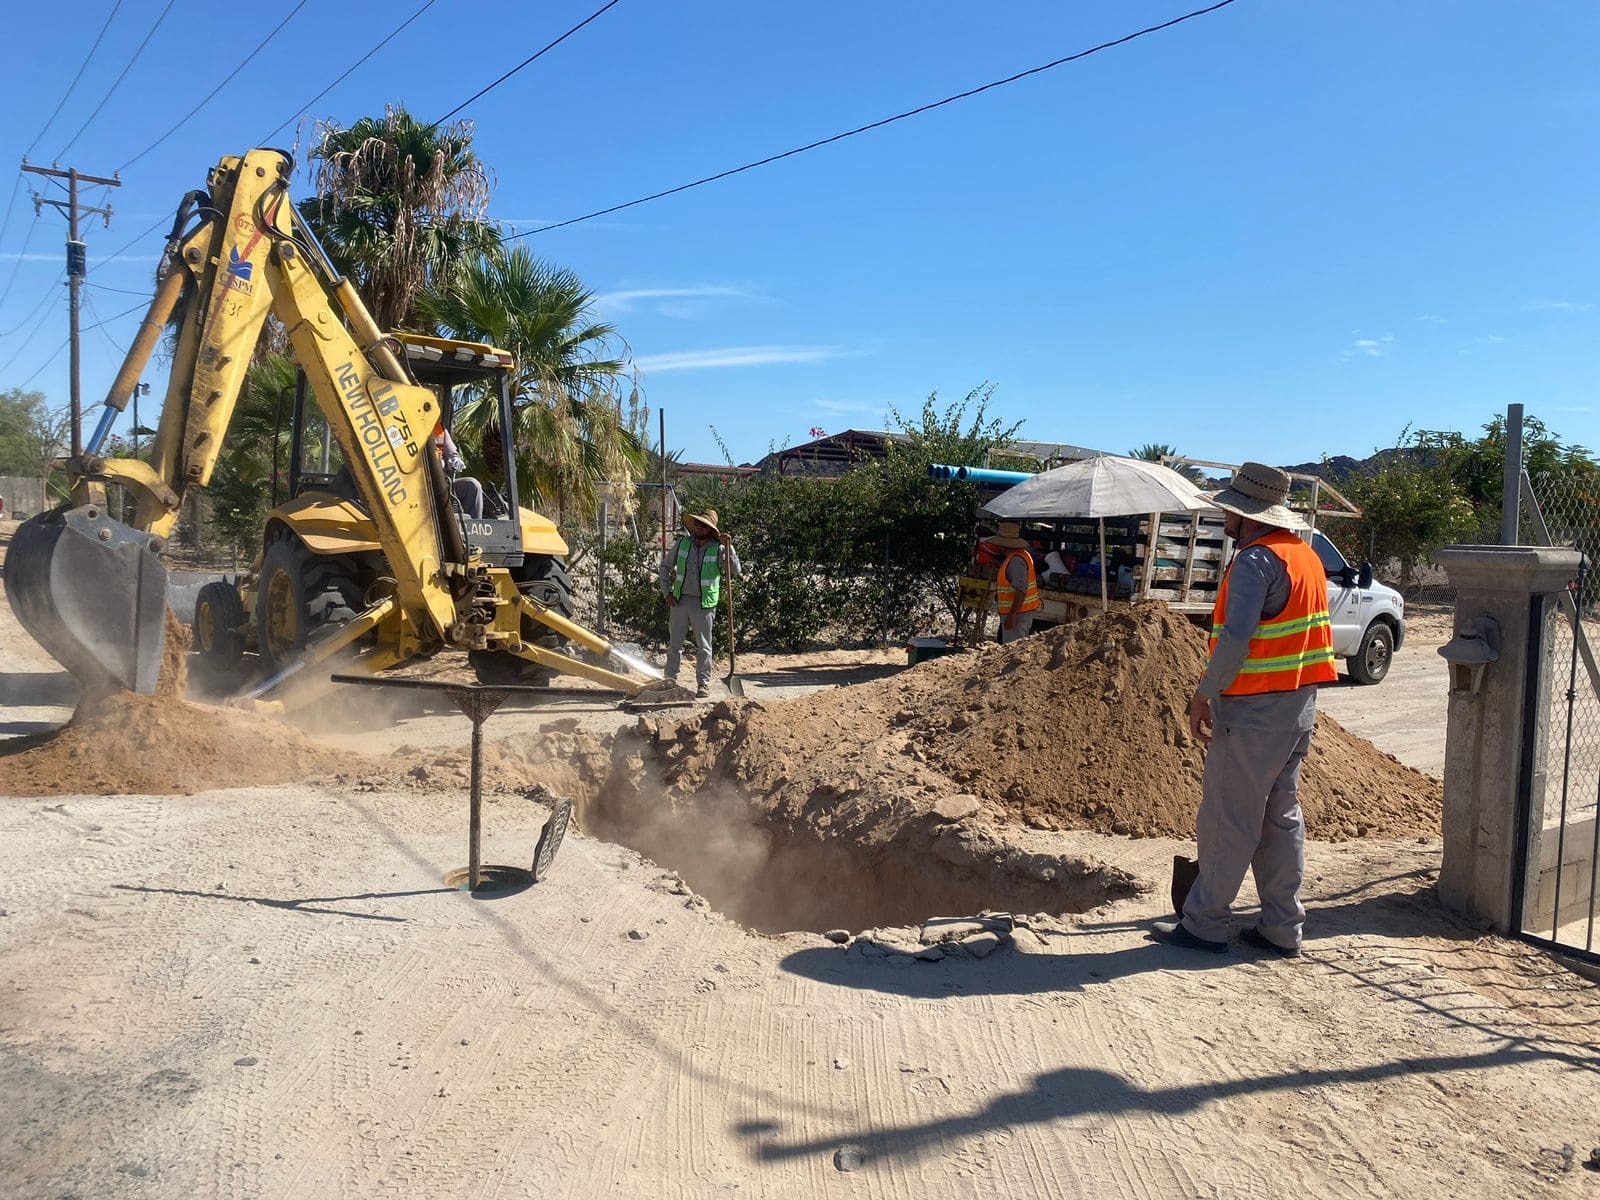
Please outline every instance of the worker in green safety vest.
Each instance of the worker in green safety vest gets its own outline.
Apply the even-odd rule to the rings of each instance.
[[[739,559],[730,539],[719,531],[717,512],[711,509],[703,513],[684,515],[683,524],[686,534],[667,547],[660,564],[659,588],[671,607],[669,619],[669,647],[665,669],[666,681],[676,684],[685,636],[692,630],[695,638],[696,695],[702,697],[708,696],[712,677],[712,632],[714,615],[721,598],[721,586],[725,571],[737,578],[742,573]]]

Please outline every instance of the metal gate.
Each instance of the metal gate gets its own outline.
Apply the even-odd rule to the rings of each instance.
[[[1593,567],[1600,544],[1600,496],[1581,491],[1570,481],[1530,480],[1524,473],[1522,495],[1527,522],[1524,540],[1578,548],[1585,556],[1578,575],[1532,625],[1527,700],[1536,743],[1524,757],[1518,886],[1522,936],[1556,951],[1600,962],[1596,923],[1600,918],[1600,668],[1593,646],[1600,643],[1600,579]]]

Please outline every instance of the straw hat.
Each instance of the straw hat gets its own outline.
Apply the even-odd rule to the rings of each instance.
[[[709,509],[702,513],[694,514],[686,514],[682,520],[687,529],[694,522],[708,527],[713,536],[720,536],[717,511]]]
[[[1229,486],[1213,494],[1211,500],[1216,507],[1244,516],[1263,524],[1294,531],[1306,530],[1311,526],[1287,506],[1291,482],[1290,477],[1282,470],[1256,462],[1246,462],[1236,471]]]
[[[995,547],[1017,549],[1028,549],[1031,544],[1020,536],[1020,524],[1016,522],[1002,522],[999,526],[999,532],[982,540]]]

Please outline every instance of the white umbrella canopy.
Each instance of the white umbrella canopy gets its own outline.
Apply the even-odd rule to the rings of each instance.
[[[1037,474],[1001,494],[982,508],[984,513],[1003,520],[1042,521],[1081,518],[1099,518],[1100,586],[1103,612],[1108,608],[1104,519],[1110,517],[1193,511],[1212,507],[1211,502],[1187,477],[1164,465],[1137,459],[1103,455]]]
[[[1194,511],[1211,507],[1211,502],[1190,480],[1171,468],[1154,462],[1106,455],[1099,456],[1037,474],[1002,493],[984,507],[983,512],[996,518],[1021,521],[1129,516],[1163,512]]]

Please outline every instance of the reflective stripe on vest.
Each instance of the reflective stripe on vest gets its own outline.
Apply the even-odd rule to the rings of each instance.
[[[1266,547],[1284,563],[1289,576],[1290,594],[1282,612],[1258,624],[1251,638],[1249,654],[1234,681],[1223,692],[1228,695],[1243,695],[1296,690],[1305,685],[1330,681],[1337,677],[1328,608],[1326,574],[1314,550],[1292,532],[1276,530],[1251,544]],[[1225,575],[1216,600],[1209,646],[1213,654],[1225,621],[1228,581]]]
[[[1017,550],[1009,554],[1001,565],[997,580],[996,594],[998,611],[1002,615],[1021,614],[1039,609],[1041,605],[1031,556],[1024,551]],[[1008,570],[1010,562],[1017,557],[1021,558],[1026,566],[1027,582],[1019,604],[1016,590],[1009,581]]]
[[[702,557],[700,569],[700,603],[702,608],[712,609],[717,607],[720,597],[720,543],[713,540]],[[693,542],[692,536],[679,538],[674,569],[673,594],[674,600],[681,600],[686,576],[688,559]]]

